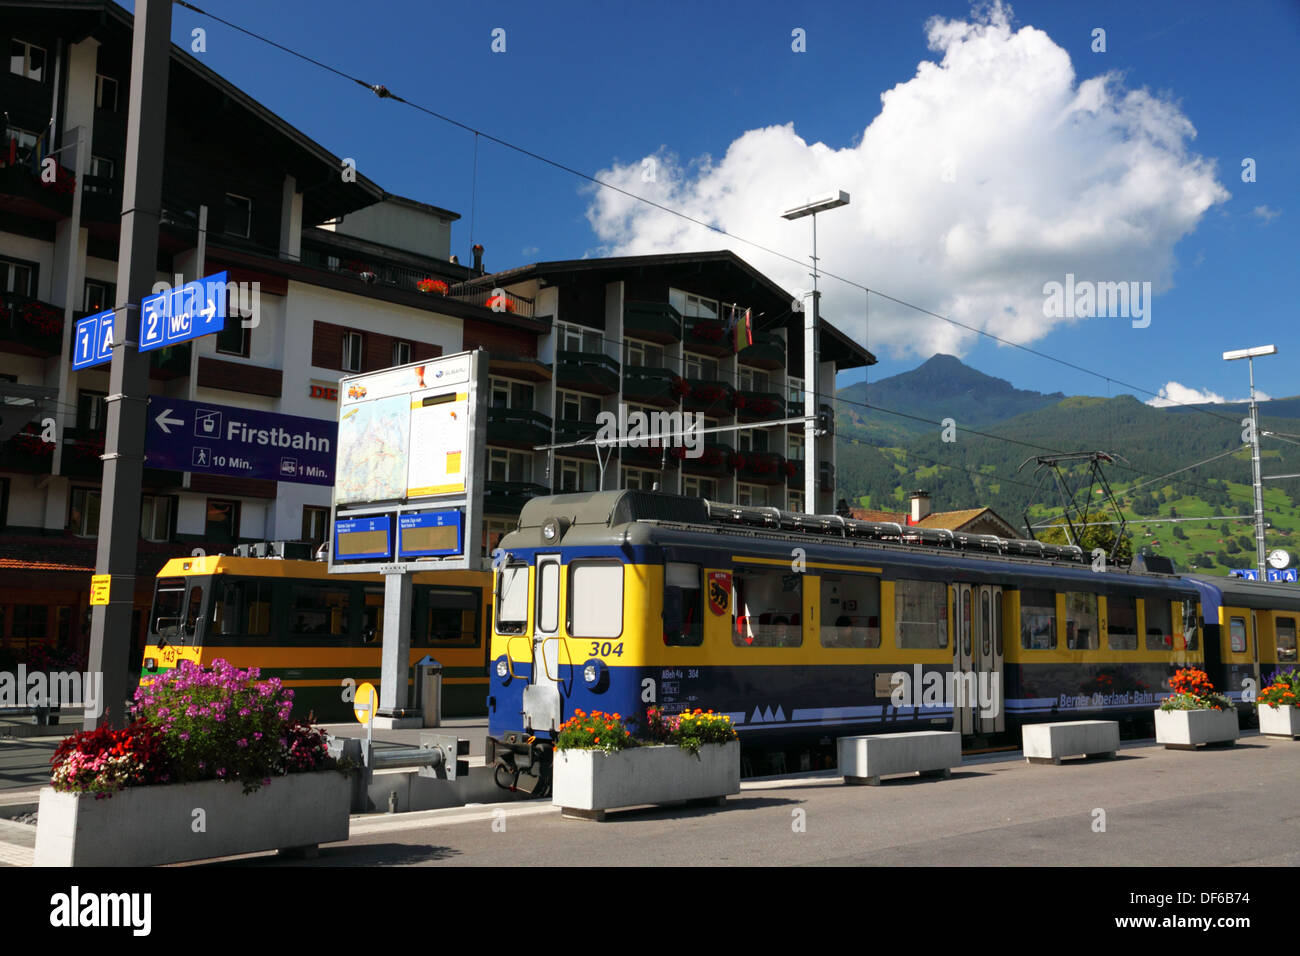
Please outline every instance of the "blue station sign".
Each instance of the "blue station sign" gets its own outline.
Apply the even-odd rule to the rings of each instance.
[[[78,370],[95,366],[111,360],[111,350],[114,343],[114,310],[110,309],[81,319],[76,323],[74,335],[73,369]]]
[[[332,486],[333,482],[338,423],[327,420],[281,414],[152,395],[149,401],[146,453],[147,467]]]
[[[334,554],[338,560],[391,558],[392,552],[391,529],[391,516],[383,516],[335,521]]]
[[[398,558],[410,558],[455,555],[463,552],[462,531],[463,512],[459,509],[446,509],[435,511],[398,515]]]
[[[213,275],[189,282],[179,288],[145,297],[141,303],[141,315],[139,351],[147,351],[176,344],[223,330],[226,316],[226,293],[228,273],[223,271]]]

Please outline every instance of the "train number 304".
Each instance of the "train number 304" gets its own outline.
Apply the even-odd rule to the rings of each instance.
[[[604,642],[592,641],[589,653],[592,656],[622,656],[624,646],[621,641],[616,645],[608,641]]]

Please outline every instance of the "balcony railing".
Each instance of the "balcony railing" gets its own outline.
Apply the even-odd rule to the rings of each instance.
[[[543,485],[525,482],[486,481],[484,485],[483,507],[485,514],[517,516],[527,502],[536,497],[550,494],[550,489]]]
[[[601,395],[615,394],[619,387],[619,366],[617,361],[605,354],[565,350],[556,353],[556,382],[561,387]]]
[[[788,486],[792,488],[801,489],[805,481],[805,464],[804,460],[787,459],[787,466],[786,473]]]
[[[745,365],[770,370],[785,367],[787,359],[787,352],[785,342],[773,332],[759,332],[753,334],[753,344],[737,352],[737,361]]]
[[[669,369],[640,366],[629,366],[624,369],[623,388],[623,397],[629,401],[666,407],[676,405],[686,388],[684,380]]]
[[[663,448],[656,444],[649,443],[643,446],[624,445],[620,450],[621,464],[625,466],[655,470],[674,470],[678,468],[687,452],[682,446],[668,447],[666,455]]]
[[[31,422],[18,433],[0,445],[0,462],[4,463],[5,470],[30,474],[50,474],[52,466],[54,443],[43,441],[39,424]]]
[[[785,402],[782,396],[777,393],[742,390],[737,389],[732,404],[740,421],[758,421],[785,417]]]
[[[551,417],[536,410],[490,407],[487,412],[487,443],[491,445],[529,449],[549,442],[551,431]]]
[[[727,383],[716,380],[688,378],[686,382],[687,391],[683,398],[683,409],[690,411],[700,412],[713,417],[730,416],[735,391],[734,387]]]
[[[736,454],[732,446],[721,443],[706,443],[698,457],[686,457],[682,459],[682,469],[692,474],[719,477],[725,477],[730,475]]]
[[[783,484],[787,477],[786,458],[776,453],[752,451],[737,452],[738,459],[737,476],[739,480],[751,483],[768,484]]]
[[[64,430],[65,442],[61,462],[61,474],[71,477],[98,479],[102,478],[103,464],[101,457],[105,449],[105,429],[98,429],[73,427]]]
[[[683,343],[685,350],[712,356],[725,356],[733,352],[733,342],[728,338],[726,323],[720,319],[689,316],[683,320],[685,333]]]
[[[681,337],[682,318],[674,307],[666,303],[632,301],[626,304],[624,314],[624,334],[636,338],[661,343],[669,343],[679,341]]]
[[[55,356],[60,352],[62,345],[63,321],[63,309],[41,300],[14,293],[0,293],[0,350],[43,357]]]
[[[506,291],[464,286],[462,283],[453,286],[446,297],[466,304],[480,306],[494,312],[501,312],[532,318],[535,313],[535,300]]]

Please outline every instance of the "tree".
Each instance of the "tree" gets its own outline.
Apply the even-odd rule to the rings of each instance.
[[[1187,540],[1187,535],[1180,525],[1174,525],[1172,534],[1173,533],[1174,538],[1181,540]]]
[[[1219,529],[1220,534],[1226,537],[1230,534],[1230,531],[1227,522],[1222,522]]]
[[[1116,526],[1106,525],[1091,525],[1083,529],[1079,545],[1087,555],[1095,548],[1101,548],[1109,558],[1116,534]],[[1069,544],[1067,530],[1063,527],[1054,527],[1046,530],[1038,536],[1043,542],[1057,544]],[[1121,540],[1115,560],[1124,563],[1131,561],[1133,553],[1131,537],[1126,533]]]

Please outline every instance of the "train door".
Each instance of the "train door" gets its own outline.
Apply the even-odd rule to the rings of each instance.
[[[533,665],[531,683],[524,688],[523,699],[525,728],[533,732],[555,732],[562,722],[559,681],[560,607],[561,557],[555,554],[537,556],[535,577],[536,587],[533,640]]]
[[[975,711],[970,705],[974,702],[966,692],[968,676],[977,673],[974,664],[975,651],[973,611],[972,612],[973,592],[979,590],[968,584],[959,584],[954,587],[954,608],[956,623],[956,638],[954,642],[953,683],[953,700],[954,729],[965,735],[975,734]]]
[[[1256,696],[1261,687],[1260,660],[1260,650],[1261,636],[1258,619],[1258,615],[1255,610],[1251,610],[1251,629],[1253,633],[1253,638],[1251,642],[1254,686]]]
[[[1000,586],[982,585],[977,590],[975,619],[977,627],[974,640],[976,659],[977,687],[979,708],[975,718],[977,733],[984,734],[1005,731],[1003,664],[1002,590]]]

